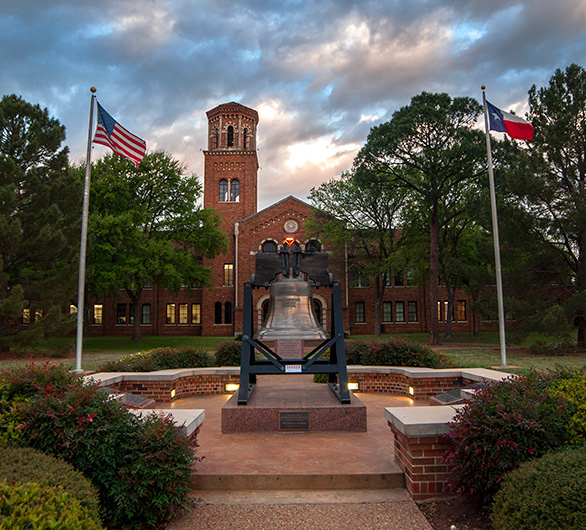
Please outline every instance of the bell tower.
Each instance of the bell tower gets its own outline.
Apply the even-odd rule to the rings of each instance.
[[[257,212],[257,196],[258,160],[256,150],[256,132],[259,119],[257,111],[234,102],[222,104],[207,112],[208,124],[208,148],[204,152],[204,207],[217,210],[232,228],[234,221],[243,219]]]

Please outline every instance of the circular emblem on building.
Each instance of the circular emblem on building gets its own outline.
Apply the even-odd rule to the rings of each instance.
[[[299,226],[298,225],[297,221],[293,220],[287,220],[284,225],[284,228],[287,233],[293,233],[297,231]]]

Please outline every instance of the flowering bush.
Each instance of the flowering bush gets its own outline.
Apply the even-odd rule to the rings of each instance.
[[[109,362],[99,367],[99,371],[108,372],[146,372],[170,369],[190,368],[211,366],[212,363],[208,355],[205,351],[198,350],[188,346],[183,346],[179,348],[162,347],[146,351],[138,352],[125,356],[118,360]]]
[[[452,429],[448,436],[454,446],[445,457],[452,471],[451,483],[458,491],[477,496],[485,503],[490,501],[498,490],[504,475],[526,461],[540,456],[570,441],[568,426],[575,412],[575,406],[561,393],[550,390],[563,381],[575,377],[576,373],[565,370],[559,370],[546,373],[533,372],[526,376],[488,385],[486,389],[478,392],[467,406],[459,411],[451,425]]]
[[[19,404],[20,419],[18,443],[64,459],[89,478],[99,492],[102,505],[102,518],[109,527],[138,528],[144,526],[160,526],[188,502],[189,482],[195,460],[193,447],[169,417],[150,416],[145,419],[139,419],[115,401],[109,401],[96,385],[87,383],[73,376],[65,384],[61,368],[30,365],[0,375],[0,383],[9,386],[4,395],[18,399],[18,391],[28,398]]]
[[[347,364],[391,366],[403,366],[437,368],[445,368],[453,366],[451,359],[439,352],[435,352],[426,346],[405,340],[392,338],[384,341],[371,341],[349,340],[345,341]]]

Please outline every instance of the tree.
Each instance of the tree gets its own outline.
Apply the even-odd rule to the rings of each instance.
[[[359,266],[364,276],[373,279],[375,283],[375,335],[381,335],[381,306],[387,281],[392,268],[405,268],[399,261],[405,257],[399,253],[400,243],[397,229],[401,210],[404,204],[404,190],[375,184],[364,186],[359,185],[354,175],[345,172],[341,177],[324,183],[318,188],[312,188],[309,197],[310,202],[317,208],[313,216],[306,224],[306,229],[316,237],[323,233],[337,249],[347,249],[351,255],[353,263]]]
[[[482,133],[473,128],[482,109],[478,102],[470,98],[452,98],[446,94],[433,94],[424,92],[412,99],[410,104],[395,112],[391,120],[372,129],[364,146],[356,157],[354,167],[360,182],[385,182],[394,189],[403,188],[409,193],[409,199],[421,218],[426,220],[429,232],[429,256],[430,344],[439,344],[439,331],[437,315],[439,241],[441,228],[463,213],[460,198],[474,182],[475,178],[485,171],[485,152]]]
[[[88,233],[88,288],[97,295],[116,294],[123,288],[135,309],[132,340],[141,340],[139,311],[144,287],[149,281],[174,292],[210,284],[211,271],[202,265],[202,258],[211,258],[226,251],[226,240],[220,228],[220,217],[199,205],[202,189],[196,175],[184,175],[185,167],[162,151],[146,154],[137,170],[130,162],[113,155],[108,155],[93,164]]]
[[[75,323],[61,312],[75,292],[77,257],[81,211],[81,187],[77,178],[68,170],[67,147],[60,147],[65,139],[65,128],[44,109],[29,103],[14,94],[2,98],[0,102],[0,334],[0,348],[28,346],[49,335],[63,332]]]
[[[519,150],[517,171],[511,180],[510,185],[524,209],[532,218],[532,237],[541,244],[546,253],[558,255],[572,274],[558,274],[573,296],[565,303],[569,314],[578,329],[578,344],[586,347],[586,71],[574,63],[563,71],[558,69],[550,79],[549,86],[538,89],[535,85],[529,91],[529,117],[534,127],[534,139],[530,149]]]

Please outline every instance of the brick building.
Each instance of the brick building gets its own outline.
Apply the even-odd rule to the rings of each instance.
[[[234,336],[242,330],[242,286],[254,272],[255,253],[260,252],[276,252],[286,237],[292,236],[301,247],[331,251],[324,242],[309,239],[303,225],[313,208],[291,195],[258,212],[258,165],[256,135],[259,119],[257,111],[234,102],[221,105],[207,112],[208,124],[208,148],[204,152],[204,206],[215,210],[222,216],[222,226],[229,240],[228,253],[203,263],[211,268],[214,287],[171,293],[154,285],[145,287],[140,311],[137,315],[122,290],[119,297],[112,296],[93,304],[88,332],[93,335],[131,335],[133,319],[139,317],[143,334],[170,335]],[[412,285],[409,271],[391,272],[381,308],[381,325],[383,333],[428,332],[429,305],[426,287]],[[338,262],[330,261],[330,269],[342,285],[345,330],[353,334],[373,334],[375,325],[374,290],[347,257]],[[319,320],[328,330],[330,322],[330,288],[314,289],[314,306]],[[467,306],[467,298],[463,295],[457,298],[452,328],[455,332],[472,330],[472,323]],[[269,291],[262,288],[254,290],[255,326],[259,327],[267,311]],[[440,322],[445,321],[446,294],[441,287],[437,311]]]

